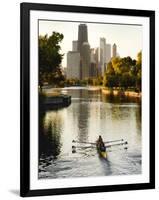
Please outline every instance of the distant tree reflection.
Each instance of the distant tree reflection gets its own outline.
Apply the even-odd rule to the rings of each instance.
[[[60,153],[61,146],[60,139],[60,129],[57,125],[56,121],[53,121],[55,120],[51,118],[51,119],[47,121],[47,125],[46,122],[46,113],[41,113],[39,116],[39,158],[44,157],[44,158],[47,157],[51,156],[55,159],[57,158]]]

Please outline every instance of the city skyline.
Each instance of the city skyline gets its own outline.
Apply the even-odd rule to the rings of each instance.
[[[88,36],[88,43],[90,44],[90,48],[96,48],[100,46],[100,38],[105,38],[106,42],[112,45],[116,43],[118,47],[117,52],[122,57],[130,56],[134,59],[136,58],[137,54],[142,48],[142,26],[133,25],[105,24],[89,23],[85,23],[87,26],[89,38]],[[39,23],[39,35],[44,35],[48,34],[48,36],[51,35],[53,31],[58,32],[64,34],[64,38],[61,44],[60,43],[61,48],[61,52],[62,54],[63,52],[64,56],[62,63],[62,67],[66,67],[67,65],[67,54],[72,48],[72,41],[77,40],[78,36],[78,27],[80,23],[78,22],[70,22],[52,21],[48,21],[40,20]]]

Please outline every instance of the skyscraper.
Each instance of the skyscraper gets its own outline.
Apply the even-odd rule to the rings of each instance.
[[[90,46],[88,42],[84,42],[82,45],[81,52],[81,77],[82,79],[86,79],[89,78],[90,61]]]
[[[72,51],[78,51],[78,42],[79,41],[76,40],[72,41]]]
[[[90,46],[88,42],[88,38],[87,25],[85,24],[80,24],[78,28],[78,49],[77,49],[80,53],[81,60],[80,61],[80,78],[83,79],[89,78],[89,74],[90,60]]]
[[[80,78],[80,53],[76,51],[69,51],[67,54],[67,77],[68,79],[73,78],[81,79]]]
[[[106,44],[106,63],[110,62],[111,58],[111,44]]]
[[[104,75],[106,62],[106,42],[105,38],[100,38],[100,44],[99,53],[99,57],[101,69],[102,75]]]
[[[90,51],[90,65],[89,76],[93,78],[97,76],[97,66],[96,59],[95,50],[93,47]]]
[[[97,71],[97,76],[101,75],[101,71],[99,59],[99,48],[95,48],[95,58]]]
[[[95,50],[96,49],[92,48],[90,50],[90,61],[91,63],[95,63],[96,62],[95,59]]]
[[[88,42],[88,39],[87,26],[86,24],[80,24],[78,28],[78,50],[81,54],[82,46],[83,42]]]
[[[114,42],[112,49],[112,56],[113,58],[117,57],[117,46]]]

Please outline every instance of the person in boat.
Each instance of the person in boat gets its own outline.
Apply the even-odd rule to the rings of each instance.
[[[105,145],[101,136],[100,134],[99,137],[97,141],[97,145],[98,147],[101,151],[105,151],[106,149]]]

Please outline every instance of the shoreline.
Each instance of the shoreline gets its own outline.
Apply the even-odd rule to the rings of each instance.
[[[59,96],[60,94],[59,90],[62,89],[75,89],[73,88],[79,89],[77,88],[82,89],[80,88],[86,89],[90,91],[96,91],[100,90],[102,93],[103,94],[107,95],[122,96],[131,97],[140,98],[142,97],[142,93],[141,92],[129,91],[128,90],[124,91],[119,90],[115,89],[109,89],[102,86],[80,86],[82,87],[71,86],[71,87],[55,88],[48,88],[50,89],[45,88],[44,91],[48,97],[51,96]]]
[[[142,97],[142,93],[141,92],[137,93],[139,92],[129,91],[124,91],[114,90],[110,90],[105,88],[101,88],[102,93],[106,95],[122,96],[130,97],[141,98]]]

